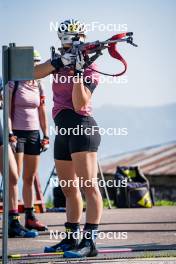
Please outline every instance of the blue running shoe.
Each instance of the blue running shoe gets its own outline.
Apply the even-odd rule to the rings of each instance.
[[[73,250],[65,251],[63,257],[66,258],[80,258],[89,257],[93,257],[98,255],[98,252],[96,248],[96,245],[94,241],[95,240],[83,238],[79,245],[77,249]]]
[[[62,252],[76,249],[79,243],[78,236],[80,232],[80,228],[78,223],[70,223],[66,222],[65,225],[65,238],[55,245],[52,246],[48,246],[44,248],[44,253]]]
[[[66,238],[62,240],[58,243],[55,245],[48,247],[50,246],[46,246],[44,249],[44,253],[62,252],[70,250],[76,249],[78,245],[78,240],[76,239],[68,239],[66,236]]]
[[[19,238],[17,237],[24,238],[34,238],[38,236],[39,235],[37,231],[33,230],[29,230],[27,229],[23,226],[21,224],[19,220],[19,215],[15,215],[11,217],[9,221],[9,225],[8,234],[9,238]]]

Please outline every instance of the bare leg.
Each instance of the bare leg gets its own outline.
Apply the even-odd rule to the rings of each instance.
[[[55,163],[57,172],[59,179],[60,180],[64,180],[66,183],[66,187],[62,187],[63,192],[66,198],[66,206],[67,222],[74,223],[79,223],[82,213],[82,207],[83,207],[82,203],[82,199],[79,187],[74,187],[71,183],[69,188],[69,180],[76,181],[78,180],[76,176],[74,168],[73,163],[72,161],[56,160],[55,159]]]
[[[9,148],[9,210],[17,210],[18,208],[18,180],[17,165],[12,151],[10,147]],[[0,168],[1,174],[3,169],[2,159],[0,159]],[[3,146],[1,146],[0,149],[0,155],[2,158],[3,154]]]
[[[23,163],[24,153],[22,152],[20,153],[15,153],[15,157],[17,165],[18,171],[18,176],[20,177],[22,173],[23,167]]]
[[[24,161],[23,176],[23,194],[24,206],[25,208],[29,208],[33,207],[34,199],[34,193],[33,191],[34,181],[37,171],[38,173],[39,160],[39,156],[37,155],[26,155],[25,153],[24,157]]]
[[[9,210],[18,210],[18,173],[16,161],[13,153],[10,147],[9,148]]]
[[[75,168],[76,173],[78,177],[83,179],[84,183],[86,183],[86,181],[90,183],[94,177],[94,181],[96,181],[97,177],[97,153],[95,152],[88,152],[84,151],[86,152],[80,152],[74,153],[70,156],[72,156],[72,160]],[[88,187],[84,186],[85,198],[86,198],[87,206],[86,222],[89,223],[95,224],[99,224],[101,218],[102,212],[102,199],[100,191],[97,185],[95,184],[93,185]]]

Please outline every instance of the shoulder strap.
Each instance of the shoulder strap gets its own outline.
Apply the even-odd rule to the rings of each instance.
[[[40,80],[36,79],[38,80],[35,80],[37,83],[39,90],[41,96],[42,93],[42,89]]]
[[[125,60],[118,51],[117,47],[117,43],[110,43],[108,46],[108,51],[111,56],[116,59],[120,61],[121,61],[121,62],[124,66],[124,70],[119,73],[111,75],[111,76],[115,77],[123,75],[126,72],[127,68],[127,62]],[[127,33],[122,33],[112,36],[110,40],[116,40],[121,39],[127,36]]]
[[[14,99],[16,93],[19,83],[19,81],[15,81],[14,88],[12,95],[12,99]]]
[[[12,107],[13,111],[12,109],[11,114],[12,120],[14,117],[14,100],[15,102],[14,98],[15,100],[15,95],[17,91],[19,83],[19,81],[15,81],[14,86],[14,88],[12,94]]]

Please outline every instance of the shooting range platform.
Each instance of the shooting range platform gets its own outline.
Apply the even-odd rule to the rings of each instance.
[[[50,232],[53,231],[55,235],[60,232],[64,231],[65,213],[50,213],[38,214],[37,216],[39,220],[48,225],[49,230],[45,232],[40,232],[40,235],[36,238],[9,238],[8,243],[8,254],[34,254],[31,256],[22,257],[15,259],[9,259],[9,263],[24,263],[28,264],[33,263],[82,263],[106,263],[108,262],[112,264],[117,263],[144,263],[176,263],[176,207],[172,206],[170,207],[154,207],[150,209],[104,209],[103,216],[99,230],[105,233],[112,232],[116,233],[116,239],[110,239],[106,238],[97,240],[97,245],[101,252],[97,257],[79,260],[63,259],[61,255],[33,255],[36,253],[43,253],[44,247],[58,243],[58,241],[53,235],[51,240],[50,237]],[[0,224],[1,238],[2,236],[2,219],[1,217]],[[127,232],[127,237],[123,239],[122,232]],[[21,220],[24,224],[24,215],[21,215]],[[83,223],[85,216],[84,212],[82,222]],[[105,253],[106,249],[110,253]]]

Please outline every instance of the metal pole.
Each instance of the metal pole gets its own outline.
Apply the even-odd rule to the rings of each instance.
[[[106,197],[108,201],[109,209],[113,208],[111,206],[111,204],[108,192],[108,191],[105,183],[104,188]],[[104,176],[99,162],[98,160],[98,167],[102,180],[105,182]]]
[[[2,61],[3,81],[3,88],[4,98],[3,119],[3,128],[4,126],[3,133],[3,238],[2,259],[2,263],[4,264],[8,263],[8,223],[9,193],[9,167],[8,148],[8,137],[9,135],[8,130],[8,126],[9,106],[9,92],[7,86],[8,82],[8,78],[9,72],[8,73],[9,67],[8,62],[9,58],[8,57],[8,53],[9,49],[8,46],[3,46],[2,49]]]
[[[55,166],[54,166],[52,171],[51,172],[48,180],[46,186],[44,190],[43,195],[44,196],[50,183],[50,180],[54,174],[55,168]]]

